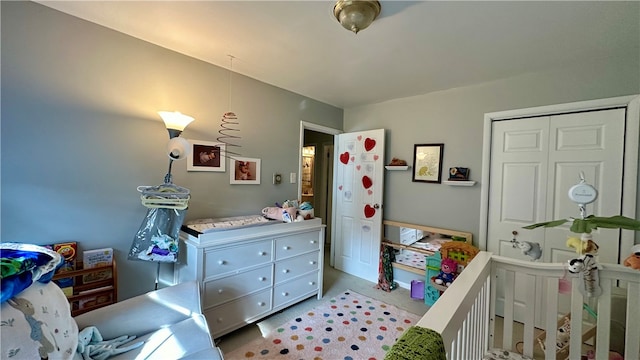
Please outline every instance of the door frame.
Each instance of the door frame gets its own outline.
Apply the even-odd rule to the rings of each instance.
[[[335,136],[344,132],[343,130],[333,128],[305,121],[300,121],[299,148],[298,168],[297,189],[297,196],[300,197],[302,190],[301,180],[302,174],[302,149],[304,146],[304,134],[305,130],[310,130]],[[325,221],[326,225],[331,221],[331,233],[328,232],[329,240],[333,245],[334,233],[333,219],[328,217]],[[331,246],[331,253],[329,257],[330,266],[333,266],[334,259],[333,246]],[[335,176],[335,170],[336,162],[334,151],[334,178]],[[332,204],[331,212],[334,213],[335,209],[332,208],[336,205]],[[335,183],[335,178],[331,180]],[[335,146],[335,139],[334,144]]]
[[[631,95],[618,97],[536,107],[488,113],[484,115],[481,188],[481,203],[478,246],[485,251],[488,247],[488,229],[489,199],[492,134],[492,122],[507,119],[525,118],[563,113],[607,109],[605,108],[626,107],[624,150],[624,167],[622,208],[621,215],[632,218],[636,217],[636,209],[638,189],[638,159],[640,128],[640,95]],[[635,232],[630,230],[621,230],[621,238],[619,263],[625,258],[627,253],[634,244]]]

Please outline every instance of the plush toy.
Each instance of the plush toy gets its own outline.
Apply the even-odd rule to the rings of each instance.
[[[562,325],[557,329],[556,346],[556,350],[558,351],[562,349],[569,343],[571,330],[570,323],[570,317],[564,316]]]
[[[435,280],[436,284],[441,285],[450,286],[454,279],[455,279],[457,267],[457,263],[455,260],[448,258],[444,258],[441,262],[441,268],[440,273],[436,276]]]
[[[638,270],[640,270],[640,244],[637,245],[633,246],[631,249],[631,255],[630,255],[625,259],[623,265]]]
[[[591,234],[582,234],[581,238],[575,237],[568,237],[566,242],[566,246],[570,248],[574,248],[576,252],[580,255],[589,253],[593,254],[597,253],[599,247],[591,238]]]
[[[517,242],[517,246],[522,250],[523,254],[524,254],[532,258],[533,261],[538,260],[542,255],[542,251],[541,247],[539,243],[524,241],[520,241],[522,242]]]
[[[589,298],[594,297],[598,297],[602,291],[599,285],[598,265],[592,254],[584,254],[577,258],[568,261],[568,269],[570,273],[578,274],[582,281],[579,289],[583,296]]]

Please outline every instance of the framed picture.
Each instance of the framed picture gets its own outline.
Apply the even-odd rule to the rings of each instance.
[[[203,141],[199,140],[189,140],[191,150],[187,157],[187,171],[201,171],[226,172],[225,165],[226,162],[224,158],[225,150],[225,143]]]
[[[252,158],[237,157],[230,159],[230,184],[260,184],[260,173],[261,161],[260,159]]]
[[[444,144],[416,144],[414,147],[413,174],[412,182],[420,182],[441,183],[442,168],[442,164]]]

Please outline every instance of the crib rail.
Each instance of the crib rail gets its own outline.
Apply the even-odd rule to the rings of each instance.
[[[491,253],[481,251],[447,290],[429,310],[417,324],[417,326],[433,329],[442,335],[448,360],[457,360],[481,359],[483,354],[487,350],[489,342],[489,308],[491,257]]]
[[[416,325],[439,331],[443,338],[449,359],[480,359],[486,350],[494,347],[521,352],[525,355],[537,358],[555,359],[559,358],[580,359],[584,353],[583,344],[588,338],[595,347],[595,359],[608,359],[610,349],[624,354],[626,359],[640,359],[640,323],[637,319],[640,312],[640,275],[638,271],[614,264],[601,264],[598,272],[602,294],[595,298],[584,298],[579,290],[582,279],[567,273],[562,263],[543,263],[524,261],[493,255],[487,252],[480,252]],[[567,312],[570,316],[571,334],[567,350],[558,355],[556,346],[558,323]],[[560,295],[560,284],[568,275],[572,291]],[[499,315],[503,324],[501,332],[497,332]],[[513,332],[517,326],[523,331]],[[518,343],[522,344],[522,348],[515,348]],[[586,309],[594,310],[592,316]]]

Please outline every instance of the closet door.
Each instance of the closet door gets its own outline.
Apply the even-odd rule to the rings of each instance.
[[[575,217],[580,217],[579,208],[567,198],[568,189],[577,183],[582,171],[586,181],[598,190],[598,198],[594,203],[587,205],[587,215],[608,216],[619,215],[622,210],[622,203],[625,115],[625,109],[606,110],[560,115],[551,117],[550,128],[550,139],[547,194],[546,220]],[[548,250],[544,256],[545,262],[560,262],[576,257],[577,254],[565,246],[570,227],[568,223],[560,227],[535,230],[524,230],[538,234],[543,233],[545,241],[545,246]],[[598,257],[599,262],[617,263],[620,250],[620,231],[616,229],[599,229],[591,233],[594,240],[599,246]]]
[[[546,221],[580,216],[578,206],[567,198],[568,189],[580,180],[580,172],[584,174],[585,180],[597,189],[599,195],[597,201],[587,206],[587,215],[611,216],[621,213],[622,201],[625,109],[604,110],[497,121],[492,122],[492,136],[488,225],[488,250],[498,255],[523,259],[530,259],[512,245],[513,231],[517,231],[516,240],[538,242],[543,250],[543,257],[538,261],[551,262],[563,262],[578,256],[573,250],[566,247],[570,224],[554,228],[521,229],[523,226]],[[599,229],[592,233],[594,239],[599,245],[599,262],[617,263],[620,249],[620,232],[615,229]],[[527,309],[523,297],[527,289],[517,289],[514,304],[514,316],[516,320],[523,319],[534,309]],[[543,298],[544,292],[539,291],[540,296],[535,303],[540,304],[535,310],[537,324],[541,324],[545,311]],[[497,311],[501,314],[503,304],[502,287],[503,279],[498,278]],[[567,313],[570,304],[560,303],[560,313]],[[524,282],[516,277],[515,286]]]
[[[577,255],[565,246],[570,224],[555,228],[521,229],[525,225],[552,220],[580,216],[577,205],[567,198],[568,189],[580,180],[580,172],[584,173],[585,180],[596,188],[599,194],[596,202],[587,206],[587,214],[610,216],[621,213],[625,109],[604,110],[500,121],[493,121],[490,197],[489,203],[488,250],[500,255],[527,259],[518,249],[514,249],[511,242],[513,230],[518,232],[517,240],[538,242],[543,248],[543,262],[562,262]],[[599,229],[593,233],[594,240],[600,245],[600,262],[618,263],[619,231],[612,229]]]

